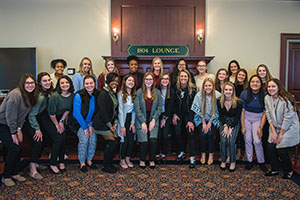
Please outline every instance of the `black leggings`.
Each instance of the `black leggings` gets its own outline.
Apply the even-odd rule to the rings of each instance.
[[[168,135],[170,126],[171,118],[169,117],[166,121],[166,123],[164,127],[162,128],[159,127],[158,138],[157,154],[161,153],[165,155],[167,155],[168,149]],[[163,114],[160,117],[160,121],[162,120]]]
[[[126,136],[124,138],[124,142],[121,142],[120,147],[120,159],[125,159],[125,157],[131,157],[132,151],[133,150],[134,136],[133,132],[130,130],[129,130],[131,123],[131,113],[127,113],[126,118],[125,126],[126,130]]]
[[[279,171],[281,165],[278,159],[278,155],[279,156],[282,162],[282,164],[284,172],[290,172],[293,170],[290,157],[288,151],[289,148],[281,148],[277,149],[276,146],[276,144],[270,143],[268,143],[268,150],[270,163],[271,165],[272,171]]]

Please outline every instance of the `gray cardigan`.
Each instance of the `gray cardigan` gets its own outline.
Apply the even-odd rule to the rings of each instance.
[[[286,102],[280,97],[275,101],[273,101],[273,97],[269,96],[271,95],[266,95],[265,98],[265,106],[267,119],[269,123],[271,122],[274,126],[277,132],[281,129],[287,130],[283,136],[282,135],[282,139],[280,143],[276,145],[276,148],[282,148],[291,147],[298,144],[299,142],[299,121],[297,113],[293,110],[293,107],[290,101],[288,101],[288,107],[287,109]],[[271,127],[269,130],[270,134],[269,135],[268,142],[271,143]]]

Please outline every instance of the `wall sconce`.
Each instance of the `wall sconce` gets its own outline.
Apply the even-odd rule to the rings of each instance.
[[[201,43],[202,42],[204,38],[203,33],[204,30],[203,29],[199,29],[197,33],[197,40]]]
[[[113,28],[113,41],[116,42],[118,41],[119,37],[118,33],[118,31],[119,33],[118,28]]]

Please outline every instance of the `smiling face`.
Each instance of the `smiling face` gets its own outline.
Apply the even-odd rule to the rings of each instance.
[[[91,68],[91,62],[89,60],[85,59],[84,59],[82,63],[82,69],[84,73],[89,73],[89,71]]]
[[[135,60],[131,60],[129,63],[129,68],[131,73],[136,73],[138,69],[138,62]]]
[[[156,59],[153,63],[154,71],[160,71],[161,69],[161,61],[158,59]]]
[[[265,68],[263,67],[259,67],[257,71],[258,72],[258,76],[262,79],[265,79],[267,74],[267,72]]]
[[[267,89],[269,94],[273,97],[278,97],[279,88],[275,82],[274,81],[270,81],[268,84],[268,85]]]
[[[243,84],[245,80],[246,76],[246,74],[242,71],[240,71],[237,76],[237,80],[239,84],[240,83]]]
[[[111,89],[112,90],[116,89],[118,87],[119,83],[118,80],[120,79],[118,77],[114,77],[116,78],[108,84],[110,85],[108,85]]]
[[[253,77],[250,82],[250,87],[253,93],[255,93],[259,92],[259,91],[261,87],[261,83],[258,77]]]
[[[113,72],[113,71],[115,67],[114,62],[112,61],[108,61],[106,67],[108,71],[109,72]]]
[[[125,83],[125,86],[128,88],[132,89],[134,87],[135,83],[135,82],[134,78],[130,76],[131,77],[128,77]]]
[[[182,70],[186,69],[186,64],[184,60],[180,60],[180,61],[177,67],[178,71],[182,71]]]
[[[179,78],[181,86],[186,86],[188,82],[188,78],[189,78],[187,73],[185,72],[181,72],[180,74],[180,78],[179,76],[180,80]]]
[[[48,90],[48,88],[49,90],[52,84],[52,81],[50,77],[48,75],[44,75],[41,79],[40,83],[39,83],[44,91]]]
[[[223,81],[226,79],[227,74],[225,70],[220,70],[222,71],[219,71],[217,76],[218,80]]]
[[[34,91],[36,86],[35,83],[35,81],[31,78],[30,77],[26,79],[24,84],[24,88],[26,92],[30,93]]]
[[[213,83],[209,81],[206,81],[203,86],[204,92],[205,90],[206,95],[211,95],[213,90]]]
[[[207,67],[205,61],[199,61],[197,67],[197,69],[200,75],[201,74],[206,73]]]
[[[65,66],[64,67],[63,63],[59,62],[57,63],[56,64],[54,70],[55,68],[55,73],[58,75],[63,75],[64,70]]]
[[[86,91],[90,94],[94,91],[95,85],[94,79],[90,78],[86,78],[84,82],[84,87]]]
[[[60,87],[62,92],[67,92],[69,90],[70,86],[70,84],[67,79],[63,78],[61,78],[59,83],[59,87]]]
[[[170,80],[169,79],[169,75],[164,75],[161,80],[161,84],[163,87],[167,87],[169,84]]]
[[[153,77],[150,75],[149,75],[145,77],[145,84],[146,88],[151,88],[153,84],[154,80],[153,82]]]
[[[231,99],[233,94],[234,89],[233,88],[233,87],[229,85],[225,85],[224,90],[224,95],[226,99]]]
[[[232,74],[236,74],[238,70],[238,67],[236,63],[234,62],[233,61],[230,65],[230,70]]]

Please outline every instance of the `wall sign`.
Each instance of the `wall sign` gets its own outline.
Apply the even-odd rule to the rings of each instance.
[[[161,45],[150,45],[152,46],[144,45],[128,45],[128,56],[132,55],[139,56],[189,56],[189,49],[188,45],[180,45],[182,46],[174,45],[167,46]]]

